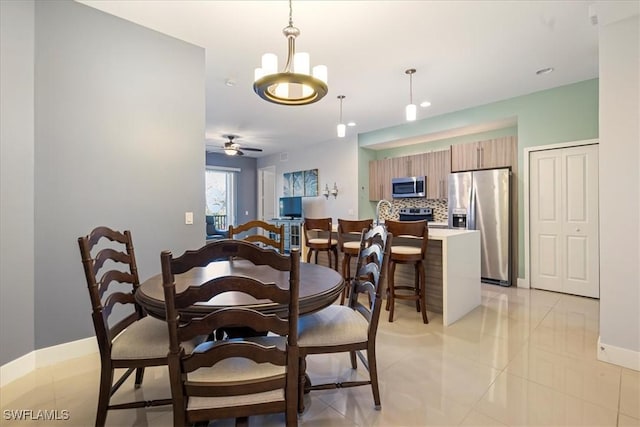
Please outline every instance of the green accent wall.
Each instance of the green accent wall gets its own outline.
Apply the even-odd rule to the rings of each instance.
[[[368,160],[395,157],[442,149],[454,144],[483,140],[498,136],[517,135],[518,141],[518,174],[517,178],[518,192],[518,277],[524,277],[524,241],[523,214],[524,210],[523,167],[523,149],[528,147],[580,140],[594,139],[598,137],[598,79],[593,79],[538,92],[421,120],[415,122],[364,133],[358,135],[359,155],[359,179],[361,195],[358,208],[360,217],[372,217],[375,213],[375,203],[368,200]],[[517,125],[502,129],[447,139],[443,139],[394,149],[375,150],[376,145],[395,140],[415,137],[498,121],[507,120],[515,117]]]

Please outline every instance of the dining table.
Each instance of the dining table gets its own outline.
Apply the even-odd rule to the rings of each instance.
[[[188,286],[197,286],[217,277],[233,276],[245,276],[265,282],[273,282],[286,290],[289,286],[289,272],[276,270],[266,265],[255,265],[249,261],[240,259],[214,261],[204,267],[194,268],[182,274],[175,274],[174,279],[177,293],[183,292]],[[344,287],[344,281],[341,275],[333,269],[312,263],[300,262],[299,313],[302,316],[313,313],[332,304],[340,295]],[[277,314],[284,317],[288,316],[288,306],[270,301],[255,299],[249,295],[238,292],[226,292],[202,303],[198,303],[180,310],[181,319],[186,320],[202,316],[225,307],[241,306],[251,308],[267,314]],[[135,299],[151,316],[165,320],[165,307],[162,274],[157,274],[142,282],[135,293]]]

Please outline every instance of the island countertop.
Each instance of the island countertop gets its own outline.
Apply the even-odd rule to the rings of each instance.
[[[476,230],[430,228],[428,239],[432,241],[427,262],[427,291],[429,291],[431,279],[437,277],[435,290],[439,290],[438,299],[441,299],[441,307],[444,327],[450,325],[480,305],[481,300],[480,289],[481,274],[480,257],[480,231]],[[410,236],[394,236],[394,245],[419,245],[420,239]],[[427,305],[429,308],[429,297],[427,297]]]

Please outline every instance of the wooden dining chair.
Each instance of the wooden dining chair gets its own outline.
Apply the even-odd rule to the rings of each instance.
[[[135,388],[141,387],[145,367],[167,365],[168,361],[167,357],[169,338],[165,322],[148,316],[133,298],[139,284],[139,280],[133,244],[130,231],[119,232],[106,227],[96,227],[89,235],[78,238],[78,242],[92,306],[92,318],[100,354],[101,368],[97,411],[95,425],[100,426],[105,425],[108,410],[137,408],[172,404],[170,398],[148,401],[138,401],[115,404],[110,404],[111,397],[135,370]],[[125,367],[126,371],[113,385],[114,370]],[[122,318],[123,308],[117,307],[118,316],[110,316],[117,305],[127,306],[129,314]],[[195,343],[189,341],[185,346],[185,351],[191,351]]]
[[[342,275],[346,282],[350,284],[351,276],[351,258],[358,256],[360,245],[360,240],[363,230],[368,230],[373,224],[373,219],[355,220],[338,219],[338,230],[337,234],[338,240],[338,249],[342,256]],[[346,297],[348,296],[349,286],[345,286],[340,299],[340,304],[344,303]]]
[[[188,251],[175,259],[168,250],[161,253],[162,274],[170,342],[168,359],[173,403],[174,427],[221,418],[236,418],[237,424],[246,424],[250,416],[271,413],[284,412],[287,426],[297,426],[297,402],[298,368],[297,323],[299,312],[299,251],[294,249],[289,257],[242,240],[219,240],[196,250]],[[244,276],[220,276],[203,283],[195,283],[177,292],[173,275],[186,273],[195,268],[207,266],[213,259],[247,260],[256,265],[265,266],[287,273],[289,280],[288,289],[282,289],[274,283],[266,283]],[[274,314],[265,314],[248,306],[224,308],[186,322],[181,321],[180,310],[200,302],[205,302],[218,295],[243,293],[261,301],[270,301],[288,306],[288,317],[282,318]],[[231,327],[249,328],[265,336],[243,337],[203,343],[190,354],[185,351],[183,344],[201,333]]]
[[[298,331],[298,342],[300,349],[300,373],[301,383],[299,387],[298,408],[300,414],[304,409],[304,391],[371,385],[375,406],[378,410],[381,405],[378,380],[375,342],[381,308],[381,296],[380,285],[383,281],[389,257],[391,236],[383,226],[379,225],[362,234],[359,248],[356,275],[351,281],[348,305],[332,305],[315,313],[300,317]],[[352,369],[357,369],[356,355],[369,371],[369,380],[337,382],[325,384],[308,384],[305,374],[307,355],[316,354],[342,353],[349,351]],[[361,353],[366,350],[366,357]]]
[[[428,324],[426,304],[426,285],[424,263],[427,251],[428,239],[428,225],[426,220],[412,221],[397,221],[387,220],[385,224],[390,233],[394,235],[396,240],[408,236],[415,238],[419,242],[415,245],[398,244],[394,241],[391,248],[389,267],[386,310],[389,310],[389,322],[393,322],[395,300],[398,299],[415,301],[417,311],[422,314],[423,323]],[[397,285],[395,281],[395,269],[397,264],[406,264],[414,266],[414,285],[407,284]]]
[[[244,240],[266,246],[277,250],[281,255],[285,253],[284,227],[283,223],[279,226],[260,220],[255,220],[236,226],[230,225],[228,231],[228,236],[232,239],[240,234]],[[253,234],[243,234],[251,231]]]
[[[327,252],[329,267],[338,270],[338,251],[337,247],[338,243],[337,239],[333,239],[332,222],[332,218],[304,218],[303,226],[305,246],[307,250],[307,262],[310,262],[312,254],[315,254],[314,262],[318,264],[318,252]],[[333,254],[335,263],[332,263],[331,253]]]

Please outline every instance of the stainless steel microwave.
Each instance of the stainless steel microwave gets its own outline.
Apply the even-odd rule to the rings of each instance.
[[[392,198],[411,198],[426,197],[426,176],[419,176],[415,177],[392,178]]]

